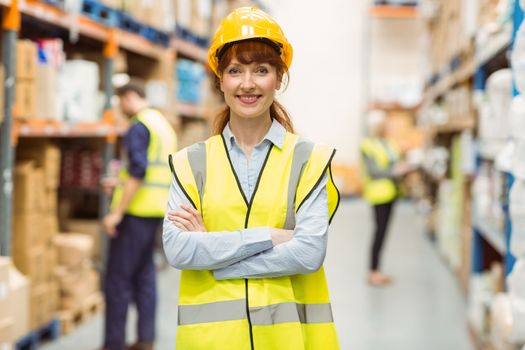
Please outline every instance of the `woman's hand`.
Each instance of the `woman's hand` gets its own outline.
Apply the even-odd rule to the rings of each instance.
[[[183,230],[189,232],[207,232],[206,228],[203,222],[202,215],[198,211],[191,207],[186,205],[181,205],[182,211],[172,211],[168,213],[168,218],[174,225]]]
[[[273,246],[276,246],[280,244],[285,243],[289,241],[293,238],[293,230],[286,230],[282,229],[272,228],[271,231],[271,237]]]

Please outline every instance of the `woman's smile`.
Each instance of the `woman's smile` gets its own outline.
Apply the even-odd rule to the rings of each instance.
[[[243,94],[241,95],[237,95],[236,97],[240,100],[242,104],[248,105],[252,105],[258,102],[262,96],[263,95],[247,94]]]

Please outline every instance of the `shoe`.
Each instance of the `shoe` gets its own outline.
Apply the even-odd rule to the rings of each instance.
[[[371,286],[378,287],[384,287],[392,283],[392,279],[388,276],[385,275],[378,271],[373,271],[369,273],[368,278],[368,282]]]
[[[154,350],[153,343],[138,342],[128,347],[128,350]]]

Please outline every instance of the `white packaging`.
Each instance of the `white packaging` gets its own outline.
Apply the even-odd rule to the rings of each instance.
[[[517,257],[525,257],[525,182],[516,179],[511,188],[509,197],[509,207],[512,224],[512,232],[510,246],[511,253]]]
[[[59,97],[63,112],[63,120],[67,122],[93,122],[99,120],[101,116],[99,108],[99,68],[97,64],[93,62],[81,60],[70,60],[65,63],[60,72],[59,85]]]
[[[516,139],[525,139],[525,96],[519,95],[513,98],[510,109],[509,114],[509,132],[510,136]]]
[[[507,279],[508,284],[511,307],[512,325],[509,334],[508,340],[514,343],[520,343],[525,342],[525,261],[523,258],[517,260],[515,263],[512,271]]]
[[[514,154],[516,147],[516,142],[510,138],[505,144],[501,151],[498,152],[495,159],[495,165],[496,169],[502,172],[511,172],[513,164],[514,158]]]
[[[476,170],[476,155],[477,151],[475,145],[474,138],[473,134],[471,130],[464,130],[461,135],[461,167],[463,174],[474,174]]]
[[[498,349],[504,349],[512,331],[513,320],[512,319],[512,308],[511,301],[508,295],[503,293],[498,293],[493,299],[491,306],[491,343]]]
[[[495,129],[495,138],[506,138],[509,132],[508,127],[508,117],[513,95],[513,81],[512,70],[505,68],[507,69],[502,69],[495,72],[487,79],[487,90],[490,107],[490,113],[491,123]]]
[[[512,173],[517,179],[525,180],[525,140],[520,140],[516,142],[516,146],[514,151],[512,165]]]
[[[192,10],[190,1],[178,1],[176,2],[177,6],[178,7],[174,10],[177,15],[177,25],[181,26],[182,27],[187,28],[190,26],[191,20],[191,14]]]
[[[166,82],[161,80],[151,80],[146,83],[145,89],[146,97],[149,103],[152,107],[159,108],[165,108],[169,107],[169,90],[168,86]]]

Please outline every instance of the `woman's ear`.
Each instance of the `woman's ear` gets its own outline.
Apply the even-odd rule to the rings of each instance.
[[[220,91],[224,93],[223,85],[223,81],[222,77],[223,76],[219,77],[219,87]]]
[[[276,82],[275,90],[278,91],[281,89],[282,83],[282,77],[280,80],[279,78]]]

